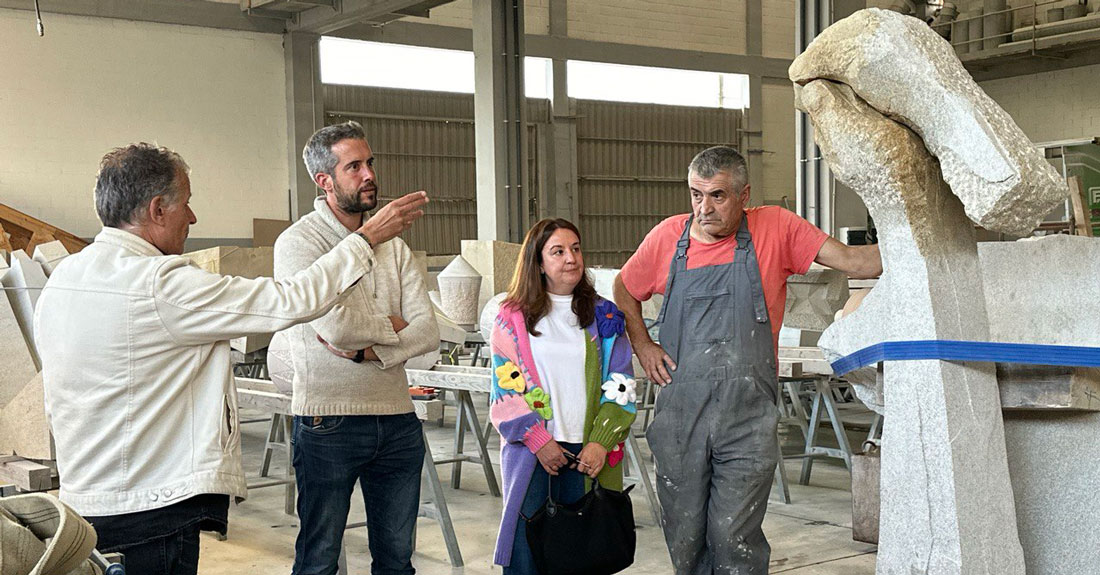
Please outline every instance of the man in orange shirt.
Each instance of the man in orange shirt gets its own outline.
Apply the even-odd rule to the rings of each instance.
[[[719,145],[697,154],[687,171],[693,212],[668,218],[651,230],[614,282],[615,301],[626,316],[627,334],[648,377],[663,387],[647,437],[656,460],[665,536],[677,575],[767,573],[771,550],[761,528],[779,452],[777,440],[778,398],[776,355],[789,275],[805,273],[813,260],[857,278],[877,277],[882,271],[878,246],[847,247],[796,215],[779,207],[747,208],[750,192],[745,161],[735,149]],[[660,344],[651,340],[641,317],[641,303],[656,293],[666,295],[659,318]]]

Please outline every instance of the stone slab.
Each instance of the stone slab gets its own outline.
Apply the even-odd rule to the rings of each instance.
[[[34,377],[37,370],[34,359],[28,346],[18,322],[7,298],[0,296],[0,359],[0,409],[4,408],[18,395],[29,380]]]
[[[182,255],[199,267],[212,273],[250,278],[265,277],[273,277],[273,247],[261,247],[251,248],[231,246],[220,246],[188,253]]]
[[[1057,235],[1010,242],[978,242],[979,264],[991,342],[1068,345],[1100,347],[1100,330],[1096,329],[1095,318],[1100,316],[1100,282],[1085,278],[1100,278],[1100,238]],[[1074,369],[1072,379],[1058,367],[1029,366],[1029,373],[999,369],[998,376],[1003,408],[1072,409],[1094,409],[1095,401],[1087,394],[1096,393],[1093,371]],[[854,372],[844,377],[862,385],[856,388],[858,396],[873,409],[882,409],[874,401],[882,391],[872,392],[862,386],[876,385],[873,378],[865,378],[862,373]],[[1035,378],[1041,378],[1048,383],[1040,385]]]
[[[1030,412],[1005,414],[1005,428],[1009,467],[1014,491],[1019,530],[1028,575],[1094,574],[1100,572],[1100,547],[1097,543],[1100,530],[1100,477],[1095,468],[1100,458],[1100,413],[1077,414]]]
[[[11,267],[2,280],[8,299],[25,341],[33,359],[36,371],[41,367],[36,348],[33,331],[33,318],[34,308],[46,283],[47,278],[40,265],[34,261],[22,250],[16,250],[12,255]]]
[[[883,264],[883,276],[858,310],[834,323],[822,336],[820,344],[830,361],[881,341],[917,339],[987,340],[988,330],[973,227],[960,200],[951,193],[935,160],[915,133],[872,108],[846,85],[818,80],[802,87],[801,103],[813,123],[818,144],[835,175],[862,197],[878,227]],[[880,575],[931,573],[946,575],[1023,575],[1023,551],[1015,530],[1003,528],[1016,523],[1012,489],[1008,476],[998,392],[993,364],[966,364],[935,361],[888,362],[884,367],[886,424],[883,431],[882,482],[882,512],[878,569]],[[968,441],[955,440],[962,433]]]
[[[1046,215],[1069,195],[1066,183],[1030,141],[1010,116],[979,87],[962,65],[950,44],[920,20],[891,11],[872,8],[856,12],[826,28],[791,65],[788,76],[800,86],[818,79],[848,84],[872,108],[915,131],[941,166],[944,179],[964,205],[969,218],[990,230],[1027,236]]]
[[[32,259],[40,264],[46,276],[51,275],[56,266],[62,260],[70,254],[59,239],[35,246]]]
[[[29,382],[25,382],[23,387],[11,402],[0,411],[0,455],[17,455],[30,459],[55,459],[55,454],[45,409],[43,384],[41,373],[37,373]]]
[[[787,281],[787,297],[784,315],[783,325],[798,329],[822,331],[833,323],[836,312],[842,309],[849,296],[848,277],[842,272],[822,267],[812,267],[806,274],[790,276]]]
[[[486,281],[489,285],[487,289],[490,298],[497,293],[507,291],[521,253],[522,245],[513,243],[491,240],[461,240],[461,255]]]
[[[1096,320],[1100,315],[1100,238],[1060,235],[1009,242],[983,242],[979,244],[982,283],[985,288],[986,306],[990,321],[990,338],[997,342],[1092,346],[1100,346],[1100,332]]]

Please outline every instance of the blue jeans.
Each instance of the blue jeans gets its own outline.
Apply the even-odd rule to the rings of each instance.
[[[122,553],[127,572],[133,574],[193,575],[197,573],[200,547],[199,538],[200,530],[216,531],[224,535],[226,531],[229,500],[227,495],[204,494],[195,496],[169,506],[152,510],[111,516],[84,517],[98,532],[97,550],[104,553]]]
[[[398,415],[374,416],[295,416],[293,433],[293,461],[298,487],[297,509],[300,522],[300,528],[295,547],[294,575],[335,575],[355,483],[359,481],[364,499],[372,564],[371,571],[374,575],[415,574],[411,563],[414,529],[419,507],[421,475],[425,452],[422,425],[414,413]]]
[[[585,493],[585,475],[577,471],[562,469],[557,477],[551,478],[539,462],[537,462],[521,508],[522,516],[531,517],[545,505],[549,493],[548,488],[553,490],[554,501],[561,503],[572,503],[580,499]],[[503,575],[538,575],[526,535],[526,523],[521,516],[518,522],[509,566],[503,567]],[[558,442],[560,446],[575,454],[579,454],[582,448],[581,444]]]

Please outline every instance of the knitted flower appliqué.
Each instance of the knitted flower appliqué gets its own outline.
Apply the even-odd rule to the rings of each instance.
[[[621,462],[624,457],[624,443],[620,443],[607,453],[607,457],[608,465],[611,467],[615,467]]]
[[[598,333],[601,338],[606,338],[623,333],[625,326],[625,316],[611,301],[603,300],[597,305],[595,310]]]
[[[518,393],[523,393],[526,387],[526,383],[521,374],[517,366],[512,362],[508,361],[494,370],[498,378],[498,384],[501,389],[514,391]]]
[[[541,388],[534,386],[524,397],[528,405],[545,420],[552,420],[552,410],[549,395]]]
[[[636,381],[632,378],[620,373],[612,373],[610,379],[601,386],[604,391],[604,396],[608,401],[612,401],[622,406],[636,402]]]

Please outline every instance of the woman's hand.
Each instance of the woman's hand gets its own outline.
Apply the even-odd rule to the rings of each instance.
[[[567,458],[563,455],[563,449],[555,440],[551,439],[535,453],[540,463],[549,475],[554,476],[559,475],[558,470],[568,464]]]
[[[607,448],[596,442],[590,442],[584,446],[579,455],[579,459],[578,470],[595,479],[605,464],[607,457]]]

